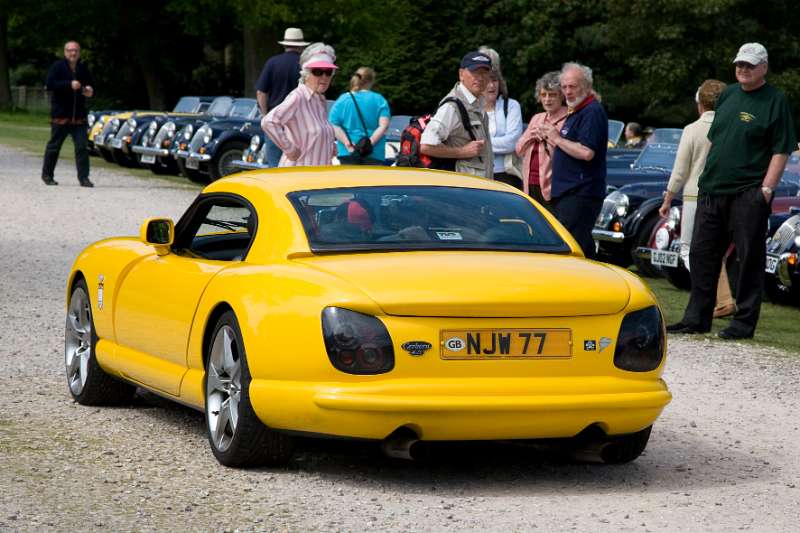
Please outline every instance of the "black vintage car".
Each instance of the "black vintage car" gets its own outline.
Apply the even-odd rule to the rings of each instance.
[[[124,167],[138,167],[137,159],[131,149],[136,143],[134,136],[141,133],[144,126],[152,117],[158,117],[163,121],[168,114],[164,112],[154,111],[132,111],[128,119],[123,121],[118,117],[113,118],[118,122],[114,132],[103,132],[102,142],[104,150],[109,152],[113,161]],[[209,107],[212,97],[192,96],[183,96],[176,104],[170,114],[175,115],[184,115],[193,116],[201,114]]]
[[[134,135],[134,142],[132,149],[136,156],[139,165],[146,168],[157,174],[178,174],[179,170],[175,159],[171,152],[176,142],[176,136],[184,127],[190,124],[197,124],[196,128],[208,121],[226,117],[230,112],[234,99],[228,96],[220,96],[213,99],[202,115],[171,115],[155,116],[141,125],[141,131]]]
[[[235,100],[227,117],[207,122],[196,129],[188,143],[182,138],[175,154],[177,160],[189,171],[197,171],[189,177],[196,181],[213,181],[238,170],[232,163],[241,159],[243,152],[249,145],[254,133],[260,131],[260,121],[261,115],[255,99],[240,98]]]
[[[766,243],[766,265],[765,292],[770,299],[777,303],[800,304],[800,267],[798,263],[800,252],[800,207],[791,207],[789,212],[779,216],[773,216],[771,223],[778,227]]]

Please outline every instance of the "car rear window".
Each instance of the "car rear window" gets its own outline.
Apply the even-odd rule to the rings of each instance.
[[[378,186],[299,191],[288,195],[302,221],[312,252],[464,249],[567,253],[570,249],[544,217],[527,199],[517,194],[480,189],[432,186]]]

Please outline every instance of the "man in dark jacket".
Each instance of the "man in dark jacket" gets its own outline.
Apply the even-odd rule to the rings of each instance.
[[[76,41],[70,41],[65,44],[64,49],[65,58],[54,63],[49,69],[46,84],[47,90],[51,92],[51,137],[46,147],[41,178],[46,185],[55,185],[59,184],[53,179],[55,168],[63,142],[67,135],[71,135],[74,144],[77,172],[80,185],[86,187],[94,187],[89,178],[89,160],[87,148],[87,112],[84,100],[94,94],[92,77],[86,65],[80,62],[80,46]]]

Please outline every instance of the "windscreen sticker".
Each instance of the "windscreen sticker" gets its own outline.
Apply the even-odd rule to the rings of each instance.
[[[457,241],[464,240],[460,232],[452,231],[436,231],[435,233],[440,240],[459,240]]]

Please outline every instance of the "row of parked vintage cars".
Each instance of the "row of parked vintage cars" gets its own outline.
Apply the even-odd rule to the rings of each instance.
[[[124,166],[149,168],[156,174],[180,174],[195,182],[206,183],[237,171],[266,168],[266,149],[256,100],[248,98],[186,96],[182,97],[171,112],[136,111],[131,112],[93,111],[89,114],[89,145],[91,153]],[[593,232],[600,258],[624,266],[635,264],[640,274],[647,276],[665,276],[675,287],[689,289],[689,274],[679,254],[680,238],[681,201],[675,199],[669,217],[664,219],[657,212],[674,163],[682,130],[667,128],[655,130],[644,149],[616,148],[623,129],[623,122],[611,120],[609,124],[609,149],[607,157],[608,193]],[[770,298],[780,303],[800,303],[800,269],[797,264],[800,239],[800,157],[794,153],[776,191],[767,239],[766,290]],[[400,135],[411,117],[402,115],[393,117],[387,135],[387,164],[398,154]],[[734,280],[736,269],[736,253],[731,253],[728,266]]]

